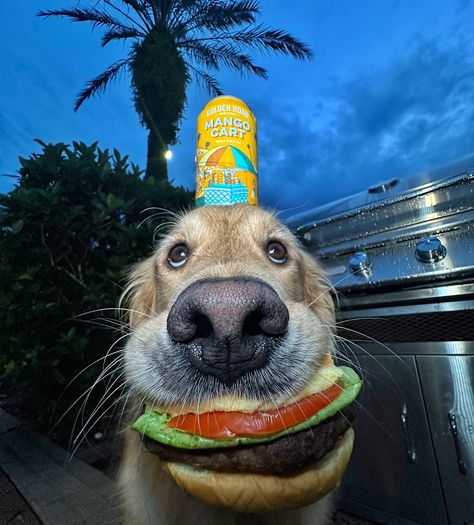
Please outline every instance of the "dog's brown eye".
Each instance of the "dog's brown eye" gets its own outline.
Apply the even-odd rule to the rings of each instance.
[[[271,261],[277,264],[282,264],[286,262],[288,257],[287,251],[285,247],[281,243],[276,241],[273,241],[268,244],[267,251],[268,256]]]
[[[183,266],[187,262],[188,258],[188,249],[186,245],[182,244],[178,244],[171,249],[168,255],[168,264],[173,268],[177,268]]]

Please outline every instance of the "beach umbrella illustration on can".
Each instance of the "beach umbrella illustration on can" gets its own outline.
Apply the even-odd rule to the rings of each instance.
[[[208,102],[198,117],[197,122],[196,186],[196,206],[213,205],[229,205],[237,203],[247,203],[258,206],[258,181],[257,134],[256,119],[247,104],[234,96],[219,96]]]

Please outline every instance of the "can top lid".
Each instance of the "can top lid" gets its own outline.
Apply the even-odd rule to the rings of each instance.
[[[204,106],[204,108],[214,103],[220,99],[224,99],[231,100],[235,101],[244,106],[251,112],[252,112],[248,104],[241,99],[235,96],[231,95],[220,95],[218,96],[213,98],[207,102]]]

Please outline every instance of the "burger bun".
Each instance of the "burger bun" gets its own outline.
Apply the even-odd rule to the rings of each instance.
[[[242,512],[265,512],[289,510],[309,505],[322,498],[338,486],[345,471],[351,455],[354,441],[354,432],[350,427],[337,443],[334,449],[329,452],[320,460],[309,467],[292,475],[282,476],[246,473],[230,473],[206,470],[175,462],[163,462],[163,467],[181,488],[193,496],[209,504],[226,507]]]

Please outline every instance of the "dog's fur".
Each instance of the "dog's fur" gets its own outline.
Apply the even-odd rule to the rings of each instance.
[[[334,323],[334,309],[332,299],[318,264],[303,251],[296,239],[272,214],[261,209],[245,205],[236,205],[229,207],[208,207],[197,209],[179,218],[171,232],[164,238],[152,256],[136,266],[125,294],[128,299],[131,334],[125,350],[125,369],[133,396],[136,412],[146,402],[164,407],[191,411],[193,407],[211,406],[214,397],[237,396],[252,397],[271,402],[291,398],[308,382],[332,347],[331,327]],[[211,380],[193,382],[193,372],[176,350],[167,331],[167,316],[176,299],[189,286],[200,279],[243,277],[256,278],[270,285],[277,293],[288,309],[290,317],[287,333],[266,370],[253,371],[252,376],[260,387],[253,389],[249,381],[238,381],[230,387]],[[315,525],[326,523],[329,507],[328,497],[306,508],[284,513],[260,515],[239,514],[229,510],[209,506],[187,495],[162,471],[158,457],[146,451],[137,433],[127,429],[125,452],[121,466],[119,479],[128,523],[137,525],[246,524],[255,523],[290,524],[305,523]],[[190,257],[181,268],[172,268],[168,263],[169,250],[178,243],[188,246]],[[269,241],[279,241],[287,248],[288,258],[285,264],[274,264],[266,254]]]

